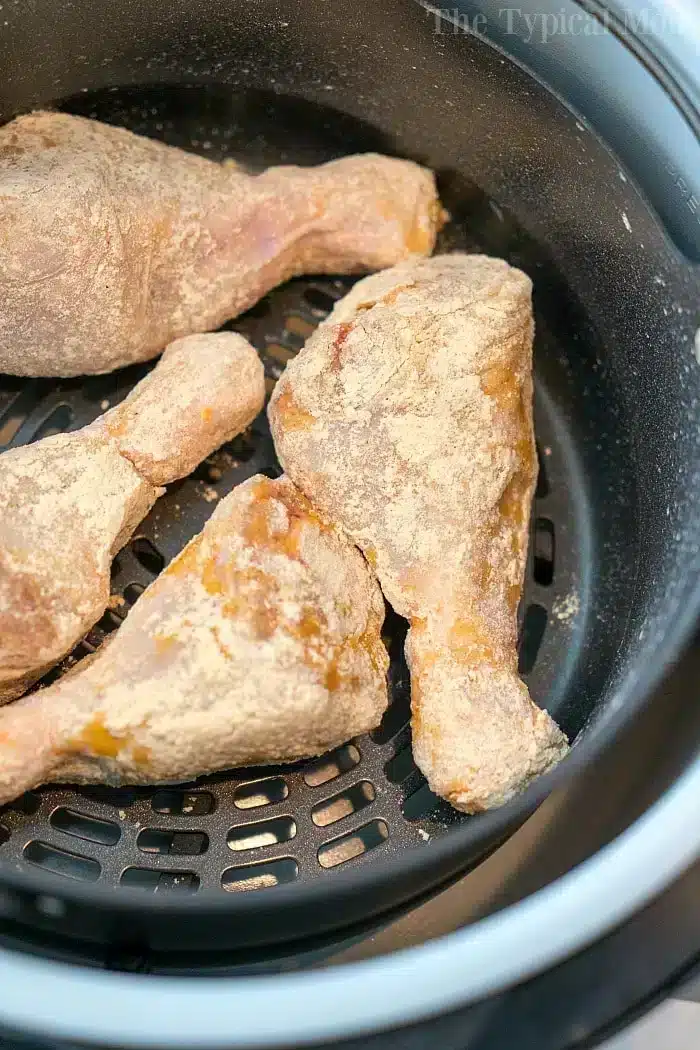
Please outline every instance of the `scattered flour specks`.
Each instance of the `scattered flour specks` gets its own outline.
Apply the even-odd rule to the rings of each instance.
[[[574,590],[565,596],[556,600],[552,608],[552,615],[561,622],[567,624],[571,623],[577,616],[580,610],[580,599],[578,594]]]

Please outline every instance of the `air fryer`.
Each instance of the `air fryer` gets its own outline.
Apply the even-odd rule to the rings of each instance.
[[[365,1038],[371,1046],[568,1047],[600,1036],[622,1011],[649,1000],[700,953],[700,929],[669,890],[699,855],[698,665],[692,641],[700,612],[700,86],[697,75],[700,22],[691,6],[568,2],[503,8],[486,0],[439,9],[418,0],[228,0],[36,2],[0,10],[0,121],[42,105],[92,117],[219,159],[231,157],[253,170],[275,163],[315,164],[353,152],[374,151],[411,158],[435,169],[450,218],[437,247],[500,255],[533,277],[536,324],[536,428],[540,468],[520,629],[520,670],[536,701],[549,710],[576,744],[564,764],[500,810],[466,817],[432,795],[412,759],[403,621],[388,615],[391,703],[380,728],[318,760],[292,767],[240,770],[181,786],[111,790],[55,786],[27,794],[0,813],[0,911],[3,915],[0,1020],[9,1037],[54,1044],[184,1047],[294,1047]],[[118,627],[129,606],[210,516],[212,487],[220,497],[254,473],[280,474],[264,413],[247,432],[171,488],[114,563],[112,588],[125,604],[107,611],[75,655],[93,652]],[[0,376],[0,451],[83,425],[124,396],[151,365],[85,379],[29,381]],[[352,281],[332,276],[291,281],[229,326],[251,339],[264,360],[268,389]],[[656,954],[641,978],[632,963],[646,947]]]

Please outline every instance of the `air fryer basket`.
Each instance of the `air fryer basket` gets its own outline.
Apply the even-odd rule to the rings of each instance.
[[[531,77],[479,38],[437,29],[412,0],[333,4],[333,20],[320,18],[317,2],[251,5],[197,3],[175,8],[171,22],[138,3],[139,42],[129,33],[126,5],[115,4],[104,33],[90,35],[88,5],[68,7],[58,31],[61,45],[31,68],[32,23],[11,25],[0,65],[0,118],[42,103],[109,121],[214,158],[233,157],[254,170],[271,163],[315,164],[350,152],[374,150],[412,157],[436,169],[451,221],[441,236],[440,250],[463,249],[500,255],[526,270],[534,280],[536,321],[536,425],[540,466],[521,619],[520,669],[536,700],[550,710],[577,745],[565,766],[500,812],[462,817],[431,794],[411,758],[408,675],[401,652],[405,624],[390,613],[384,632],[391,654],[391,706],[378,730],[315,762],[288,768],[241,770],[181,787],[123,790],[52,787],[28,794],[0,813],[0,876],[14,921],[52,936],[52,952],[67,953],[69,935],[81,958],[105,960],[104,951],[178,948],[179,956],[202,947],[250,947],[297,940],[366,921],[425,893],[478,862],[527,816],[549,788],[607,746],[640,706],[688,631],[698,604],[700,505],[698,431],[699,365],[692,342],[698,325],[697,275],[664,233],[630,176],[586,125]],[[222,495],[255,472],[280,473],[264,414],[238,438],[169,490],[114,563],[113,590],[118,599],[74,654],[92,651],[118,626],[139,594],[203,524]],[[0,451],[87,423],[122,398],[147,369],[145,365],[108,376],[66,381],[0,379]],[[331,276],[290,282],[229,326],[248,335],[264,359],[269,393],[287,362],[351,281]],[[46,38],[54,16],[49,4],[37,4],[33,33]]]

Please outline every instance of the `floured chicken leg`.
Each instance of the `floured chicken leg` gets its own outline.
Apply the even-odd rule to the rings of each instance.
[[[0,710],[0,804],[45,781],[122,784],[182,781],[233,766],[283,762],[314,756],[378,725],[386,706],[388,657],[380,636],[385,607],[378,586],[361,555],[339,530],[325,523],[287,478],[273,481],[259,475],[237,488],[221,502],[204,529],[142,595],[113,639],[81,670]]]
[[[430,254],[441,214],[432,174],[413,163],[371,154],[348,157],[315,168],[275,167],[255,176],[109,125],[66,114],[41,112],[17,118],[0,129],[0,372],[32,376],[64,376],[104,372],[153,357],[178,336],[215,329],[254,304],[273,287],[298,274],[363,272],[389,266],[412,254]]]
[[[530,279],[501,260],[456,254],[402,264],[358,283],[286,369],[268,410],[278,455],[289,476],[329,518],[341,524],[375,568],[388,600],[412,624],[405,647],[412,677],[413,743],[415,758],[434,790],[460,809],[473,812],[499,805],[561,759],[567,749],[566,739],[547,713],[534,706],[517,674],[516,613],[523,583],[530,504],[536,475],[531,370],[533,327]]]
[[[186,475],[212,451],[244,429],[260,411],[264,400],[264,371],[257,354],[242,336],[231,333],[190,336],[169,346],[158,363],[122,403],[80,431],[54,436],[0,455],[0,490],[3,506],[0,515],[0,704],[18,696],[50,667],[62,658],[104,613],[109,597],[111,561],[165,489],[159,487]]]

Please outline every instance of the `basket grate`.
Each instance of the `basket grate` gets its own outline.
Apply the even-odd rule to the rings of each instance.
[[[406,623],[389,611],[383,633],[390,652],[391,704],[378,730],[312,762],[291,767],[220,774],[183,787],[121,789],[52,787],[29,793],[0,812],[0,862],[40,867],[61,878],[132,887],[146,893],[192,894],[204,889],[241,893],[328,874],[345,866],[366,863],[386,850],[428,841],[448,826],[465,818],[433,796],[413,761],[410,745],[408,673],[402,652]],[[120,625],[143,590],[206,522],[217,500],[258,471],[275,478],[280,472],[264,412],[246,432],[212,455],[187,478],[172,485],[113,563],[111,607],[49,681],[97,647]],[[551,666],[537,679],[538,657],[545,640],[556,654],[571,626],[552,615],[553,602],[566,591],[576,574],[565,544],[557,544],[557,521],[566,502],[566,459],[548,430],[547,414],[538,413],[541,471],[533,520],[533,535],[522,621],[520,668],[540,701],[551,687]],[[0,379],[0,451],[85,424],[123,398],[149,367],[137,366],[112,375],[61,381]],[[272,293],[230,327],[247,335],[264,359],[268,394],[289,360],[352,282],[344,279],[296,280]]]

